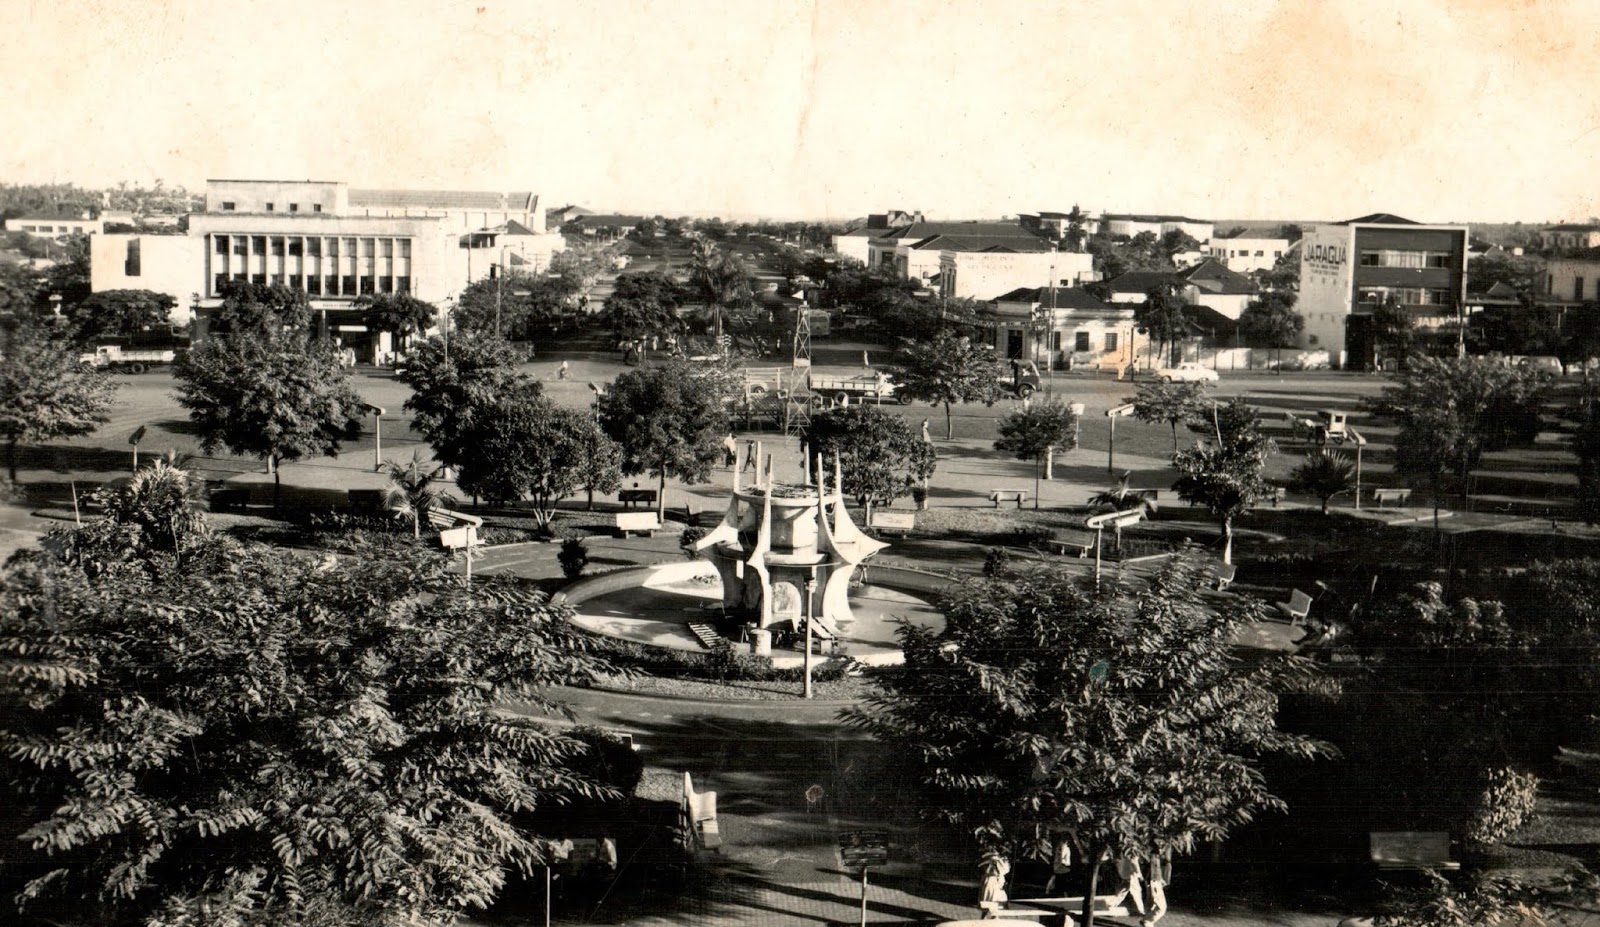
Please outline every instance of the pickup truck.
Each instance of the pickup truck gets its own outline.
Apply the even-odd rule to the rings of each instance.
[[[888,399],[893,399],[901,404],[909,404],[913,401],[908,395],[895,396],[895,386],[886,374],[880,371],[868,373],[849,376],[830,376],[813,373],[808,376],[807,386],[812,393],[842,403],[850,399],[882,401]]]
[[[151,367],[169,365],[175,362],[178,352],[174,349],[127,349],[117,345],[99,345],[94,352],[81,354],[80,361],[85,364],[96,367],[136,374],[142,373]]]
[[[1002,387],[1018,398],[1026,399],[1042,387],[1042,381],[1036,364],[1032,361],[1013,360],[1010,364],[1008,374],[1002,376],[999,381]]]

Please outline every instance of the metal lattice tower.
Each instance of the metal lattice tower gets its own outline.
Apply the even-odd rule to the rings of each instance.
[[[792,429],[807,426],[810,420],[809,391],[804,387],[811,366],[812,350],[812,337],[807,305],[803,300],[797,309],[790,370],[786,387],[786,402],[784,414],[784,432],[787,436]]]

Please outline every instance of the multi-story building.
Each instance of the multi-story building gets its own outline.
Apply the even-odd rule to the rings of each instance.
[[[1545,294],[1555,300],[1579,303],[1590,302],[1600,302],[1600,248],[1590,248],[1577,251],[1568,256],[1551,258],[1547,263],[1543,289]]]
[[[1000,295],[989,303],[982,316],[991,345],[1002,358],[1034,360],[1043,368],[1068,369],[1083,367],[1119,370],[1129,366],[1148,339],[1138,333],[1133,306],[1104,303],[1080,287],[1022,287]]]
[[[1284,238],[1250,237],[1245,232],[1232,236],[1214,236],[1206,246],[1206,254],[1230,270],[1243,274],[1271,270],[1277,260],[1290,251],[1291,242]]]
[[[94,234],[103,231],[103,220],[84,216],[75,217],[62,215],[44,216],[37,216],[10,217],[3,222],[4,230],[8,232],[22,232],[36,237],[53,238],[71,234]]]
[[[1046,211],[1035,213],[1023,213],[1018,216],[1019,224],[1026,229],[1054,241],[1063,241],[1066,237],[1075,217],[1084,236],[1093,236],[1100,228],[1100,219],[1086,212],[1076,210],[1072,212]]]
[[[1182,296],[1188,304],[1205,306],[1232,320],[1237,320],[1249,302],[1259,294],[1259,288],[1250,279],[1232,271],[1211,259],[1204,259],[1194,266],[1170,272],[1152,271],[1134,271],[1123,274],[1107,282],[1106,290],[1112,303],[1144,303],[1154,290],[1169,290]]]
[[[939,248],[939,292],[942,297],[991,300],[1000,295],[1022,287],[1039,286],[1073,287],[1095,279],[1092,254],[1059,252],[1047,248],[1041,251],[1030,244],[1027,250],[1017,250],[1008,245],[981,238],[969,239],[953,236],[942,236],[934,240]]]
[[[923,214],[919,211],[892,210],[883,214],[869,214],[865,225],[832,236],[832,246],[835,254],[867,264],[870,258],[868,246],[871,239],[880,237],[896,228],[924,222]]]
[[[1109,235],[1134,237],[1146,231],[1158,237],[1173,231],[1183,231],[1199,242],[1205,242],[1214,235],[1214,222],[1173,215],[1142,215],[1105,213],[1101,220],[1101,228]]]
[[[1600,247],[1600,225],[1592,224],[1559,224],[1546,227],[1534,233],[1533,238],[1534,247],[1541,250],[1574,250]]]
[[[138,288],[164,291],[200,317],[202,336],[207,310],[220,305],[223,286],[232,281],[284,285],[304,292],[348,345],[377,355],[393,350],[386,337],[367,332],[352,304],[361,297],[404,292],[443,307],[468,285],[512,264],[538,271],[562,245],[561,236],[534,232],[545,225],[537,195],[442,191],[355,190],[341,182],[220,180],[207,183],[205,212],[192,214],[184,236],[100,235],[91,237],[91,287],[95,290]]]
[[[1376,360],[1376,340],[1370,321],[1375,308],[1392,299],[1403,307],[1424,327],[1457,320],[1464,310],[1468,232],[1467,226],[1423,224],[1382,212],[1341,223],[1313,226],[1300,243],[1300,292],[1297,308],[1305,321],[1301,347],[1327,350],[1332,365],[1361,370]]]
[[[868,266],[888,269],[900,278],[909,279],[930,287],[939,286],[941,251],[953,244],[965,250],[978,250],[985,247],[1006,248],[1019,252],[1049,252],[1052,244],[1014,222],[918,222],[888,230],[868,242]]]

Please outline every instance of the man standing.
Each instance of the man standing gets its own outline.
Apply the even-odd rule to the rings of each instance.
[[[1147,883],[1149,888],[1150,902],[1148,916],[1141,918],[1141,927],[1153,927],[1166,912],[1167,908],[1164,887],[1170,879],[1171,871],[1171,853],[1163,852],[1158,854],[1152,854],[1148,861]]]

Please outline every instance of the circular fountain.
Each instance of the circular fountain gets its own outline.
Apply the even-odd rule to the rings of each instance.
[[[813,640],[823,653],[841,653],[866,663],[889,663],[901,660],[895,632],[900,621],[936,626],[943,620],[928,603],[948,582],[942,577],[913,570],[876,566],[865,570],[869,560],[889,545],[866,535],[851,519],[841,485],[839,462],[835,459],[830,487],[819,456],[800,484],[774,481],[771,462],[757,444],[755,483],[742,485],[743,459],[734,470],[734,484],[726,511],[718,525],[695,545],[701,560],[623,570],[576,582],[565,591],[564,601],[576,610],[575,623],[595,632],[659,646],[698,650],[730,641],[772,658],[774,665],[799,664],[804,655],[787,650],[785,642]]]

